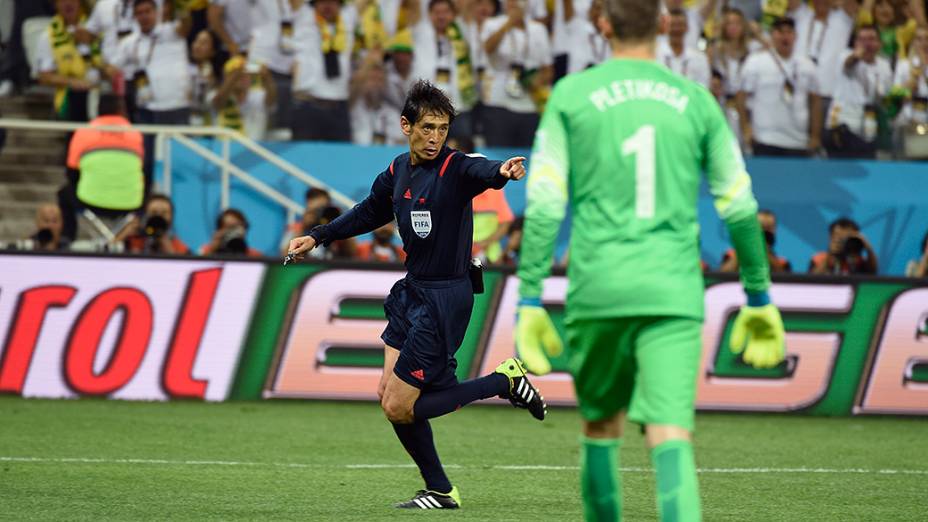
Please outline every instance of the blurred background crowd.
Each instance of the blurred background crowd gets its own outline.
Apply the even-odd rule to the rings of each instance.
[[[61,119],[85,121],[98,114],[97,93],[114,92],[125,97],[129,119],[139,123],[218,125],[240,130],[254,139],[350,141],[359,144],[404,143],[396,123],[406,89],[416,79],[425,77],[448,91],[460,113],[451,136],[474,138],[478,147],[528,147],[552,85],[562,76],[583,70],[607,59],[611,53],[600,22],[601,0],[111,0],[3,0],[6,22],[0,29],[5,44],[0,72],[0,95],[9,95],[33,82],[57,88],[53,111]],[[923,0],[664,0],[669,15],[658,44],[657,60],[710,89],[719,101],[746,152],[762,155],[818,155],[875,158],[878,154],[903,156],[906,136],[915,148],[928,120],[928,31]]]
[[[0,96],[11,96],[36,84],[55,90],[49,114],[61,120],[110,125],[137,123],[219,126],[236,130],[255,140],[306,140],[401,145],[406,142],[397,125],[406,89],[418,78],[426,78],[447,91],[459,112],[449,136],[464,151],[484,147],[529,147],[552,86],[559,78],[592,67],[611,56],[599,0],[0,0],[2,55],[0,66]],[[657,60],[709,89],[716,97],[745,153],[761,156],[864,158],[928,158],[928,28],[925,0],[664,0],[667,15],[658,41]],[[99,197],[84,171],[94,168],[85,151],[104,138],[98,133],[70,139],[69,182],[58,195],[58,203],[38,209],[36,236],[29,240],[61,249],[76,237],[76,211],[89,206],[100,214],[145,206],[144,218],[126,216],[112,244],[128,252],[189,253],[190,248],[171,236],[172,201],[151,192],[153,138],[127,134],[93,159],[98,162],[141,162],[142,184]],[[504,197],[475,201],[475,251],[491,262],[511,263],[517,258],[521,220],[512,215]],[[877,273],[877,257],[853,220],[841,218],[830,226],[832,242],[808,262],[808,270],[819,273]],[[230,208],[217,217],[214,239],[196,250],[202,254],[257,254],[242,241],[249,222],[241,212]],[[368,243],[338,243],[318,256],[396,261],[404,254],[393,244],[394,232],[387,226]],[[322,190],[310,189],[302,221],[289,227],[281,241],[339,214]],[[773,268],[787,271],[792,265],[774,254],[776,220],[770,212],[765,219]],[[709,263],[724,270],[736,269],[738,260],[730,252]],[[928,253],[911,263],[911,275],[925,275]]]

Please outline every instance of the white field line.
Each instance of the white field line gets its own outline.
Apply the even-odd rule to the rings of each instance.
[[[361,464],[327,465],[287,462],[262,462],[207,460],[175,460],[128,458],[122,459],[71,457],[34,457],[0,456],[0,462],[23,463],[99,464],[155,465],[182,466],[273,467],[306,469],[313,468],[344,469],[400,469],[415,468],[414,464]],[[867,474],[890,475],[928,475],[928,469],[880,469],[858,468],[815,468],[807,467],[785,468],[757,467],[755,468],[699,468],[697,472],[707,474]],[[450,464],[443,467],[454,469],[468,469],[475,470],[488,469],[514,471],[579,471],[579,466],[535,465],[514,465],[466,466]],[[620,471],[634,473],[651,473],[653,469],[642,467],[621,467]]]

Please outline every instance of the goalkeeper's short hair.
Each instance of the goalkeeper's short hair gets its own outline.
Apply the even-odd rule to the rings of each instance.
[[[661,3],[655,0],[605,0],[605,8],[615,38],[622,42],[647,42],[653,40],[657,34]]]

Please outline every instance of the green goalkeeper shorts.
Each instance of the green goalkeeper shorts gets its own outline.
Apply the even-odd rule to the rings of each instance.
[[[679,317],[624,317],[620,318],[577,320],[571,321],[566,328],[569,350],[568,366],[573,377],[581,414],[586,420],[595,421],[606,419],[623,410],[628,410],[628,419],[640,424],[673,425],[693,431],[696,380],[701,354],[701,321]]]

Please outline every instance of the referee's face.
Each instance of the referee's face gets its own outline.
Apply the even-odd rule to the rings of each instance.
[[[410,151],[415,163],[433,160],[437,157],[447,137],[450,122],[449,115],[429,113],[420,117],[414,124],[410,125],[404,120],[403,130],[409,138]]]

